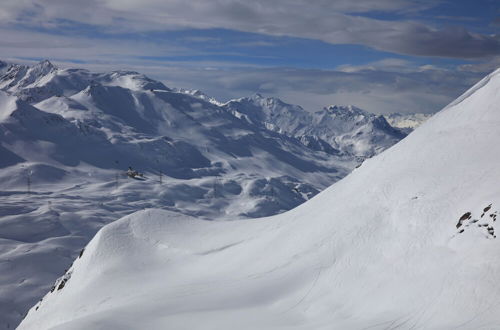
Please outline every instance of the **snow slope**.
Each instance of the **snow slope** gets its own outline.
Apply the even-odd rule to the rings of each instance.
[[[354,155],[338,153],[327,142],[312,136],[293,137],[250,122],[235,115],[209,97],[197,91],[177,91],[136,72],[126,71],[96,73],[81,69],[60,69],[46,60],[32,66],[0,63],[0,329],[9,329],[18,324],[29,308],[44,294],[101,227],[133,212],[147,208],[159,208],[205,219],[225,220],[267,216],[283,212],[302,203],[350,172],[360,162]],[[144,177],[132,179],[124,175],[128,165],[144,173]],[[390,145],[380,145],[380,150]]]
[[[367,161],[351,174],[307,202],[288,212],[268,218],[234,222],[208,222],[161,210],[144,210],[123,218],[101,229],[66,274],[56,282],[53,291],[31,309],[19,329],[296,329],[496,329],[500,327],[500,246],[496,231],[500,202],[498,142],[500,138],[500,68],[475,86],[460,99],[434,116],[394,147]]]

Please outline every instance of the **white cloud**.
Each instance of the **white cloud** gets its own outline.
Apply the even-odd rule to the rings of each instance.
[[[124,60],[131,61],[132,58],[142,56],[171,56],[183,54],[192,53],[191,49],[176,46],[166,43],[154,43],[146,41],[135,40],[133,42],[121,39],[113,39],[109,40],[86,37],[80,37],[76,38],[71,36],[57,35],[27,31],[20,31],[0,28],[0,57],[30,57],[57,58],[90,61],[96,61],[119,62]]]
[[[137,65],[133,69],[147,74],[154,78],[164,81],[167,86],[199,89],[223,101],[249,95],[258,92],[268,96],[277,96],[290,103],[298,104],[311,111],[318,110],[329,104],[353,104],[372,112],[380,113],[401,112],[422,112],[431,113],[439,110],[458,96],[481,78],[483,74],[455,71],[449,71],[432,69],[422,70],[416,65],[414,72],[389,72],[382,69],[353,72],[348,73],[334,70],[318,70],[278,68],[218,67],[213,66],[209,69],[182,66],[177,63]],[[92,66],[95,70],[106,70],[111,69],[106,65]]]

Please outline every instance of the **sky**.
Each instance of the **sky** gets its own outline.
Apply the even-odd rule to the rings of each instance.
[[[300,105],[312,112],[331,104],[352,104],[375,113],[437,112],[486,74],[500,66],[500,0],[190,0],[1,0],[0,5],[0,60],[29,64],[47,58],[60,67],[81,67],[100,72],[122,69],[138,71],[163,82],[169,87],[198,89],[222,101],[258,93],[278,97],[286,102]]]

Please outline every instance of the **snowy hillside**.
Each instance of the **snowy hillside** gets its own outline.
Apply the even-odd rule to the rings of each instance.
[[[104,227],[89,244],[66,273],[54,285],[52,291],[33,307],[19,329],[300,329],[495,329],[500,328],[500,250],[496,222],[500,207],[500,170],[497,144],[500,138],[500,70],[497,70],[448,107],[436,115],[391,149],[366,161],[350,175],[295,209],[272,217],[247,221],[209,222],[162,210],[142,210]]]
[[[257,93],[252,97],[230,101],[223,106],[237,116],[244,119],[253,124],[298,138],[307,146],[330,153],[340,153],[364,157],[371,157],[402,139],[406,134],[388,124],[384,117],[369,113],[353,106],[330,106],[313,113],[308,112],[299,106],[287,104],[276,98],[266,98]]]
[[[159,208],[205,219],[225,220],[267,216],[281,213],[305,202],[332,183],[344,177],[360,162],[356,155],[337,151],[320,138],[313,136],[294,137],[249,121],[235,114],[201,92],[172,89],[137,72],[123,71],[96,73],[81,69],[59,69],[47,60],[32,66],[0,63],[0,217],[0,329],[14,327],[29,309],[50,287],[52,282],[60,275],[101,227],[133,212],[147,208]],[[144,175],[128,178],[126,170],[130,166]],[[378,152],[390,144],[375,145]]]

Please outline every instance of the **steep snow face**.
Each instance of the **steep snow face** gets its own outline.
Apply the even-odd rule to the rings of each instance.
[[[18,159],[23,159],[27,164],[40,162],[52,166],[63,168],[67,166],[76,167],[82,162],[100,167],[106,166],[106,160],[113,149],[105,134],[98,130],[90,127],[83,131],[81,127],[72,123],[60,115],[42,111],[16,97],[0,92],[0,99],[8,100],[9,105],[4,108],[0,117],[0,142],[3,150],[7,150],[11,154],[16,155]],[[5,193],[19,185],[14,182],[12,186],[9,181],[20,177],[19,168],[8,168],[5,164],[2,168],[4,173],[10,172],[14,177],[3,182],[2,187]],[[50,178],[37,178],[45,181]],[[101,154],[97,158],[95,154]]]
[[[257,94],[250,98],[243,98],[231,101],[223,106],[235,115],[246,120],[251,123],[259,126],[298,138],[306,145],[327,152],[340,153],[362,157],[370,157],[386,149],[403,138],[406,134],[388,124],[384,118],[352,106],[330,106],[314,113],[310,113],[299,106],[287,104],[276,98],[265,98]]]
[[[407,132],[410,132],[422,124],[428,119],[432,116],[432,114],[416,113],[411,114],[391,113],[393,114],[384,115],[384,117],[391,126],[401,129]]]
[[[383,153],[366,161],[350,175],[292,211],[268,218],[238,222],[207,222],[161,210],[145,210],[126,217],[102,229],[89,244],[67,273],[55,283],[53,290],[31,309],[18,329],[86,329],[100,327],[108,329],[199,329],[203,328],[224,329],[254,329],[291,328],[302,329],[421,328],[425,329],[500,328],[500,246],[496,221],[500,210],[500,159],[496,151],[500,135],[500,69],[472,88],[459,102],[435,115],[400,143]]]
[[[14,97],[8,94],[1,91],[0,92],[0,121],[3,121],[7,119],[17,107],[17,99]]]

